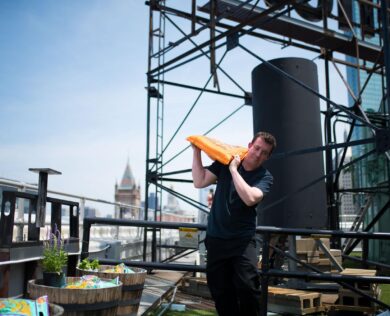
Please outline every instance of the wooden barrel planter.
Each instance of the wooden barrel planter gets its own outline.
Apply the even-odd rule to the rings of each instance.
[[[101,278],[112,279],[119,276],[119,280],[123,283],[122,290],[122,295],[121,300],[119,304],[118,310],[116,315],[136,316],[138,311],[144,286],[147,271],[141,268],[131,267],[134,273],[126,273],[104,272],[105,270],[114,268],[114,266],[108,265],[100,265],[98,272],[94,272],[85,270],[78,269],[78,273],[82,275],[89,274],[95,275]]]
[[[28,283],[28,290],[29,296],[33,299],[47,294],[49,302],[60,305],[64,310],[63,316],[86,316],[90,315],[103,316],[111,316],[117,314],[118,305],[121,298],[122,284],[112,287],[97,289],[70,289],[54,287],[51,287],[43,285],[43,280],[30,280]],[[80,279],[73,277],[67,277],[67,283],[71,283]]]

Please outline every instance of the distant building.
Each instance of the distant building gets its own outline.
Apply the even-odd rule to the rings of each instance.
[[[156,199],[156,195],[155,192],[150,192],[148,198],[148,205],[149,209],[153,209],[154,210],[159,209],[159,206],[158,199]],[[156,208],[156,204],[157,202],[157,206]]]
[[[163,208],[161,213],[161,221],[176,222],[195,222],[195,217],[193,214],[189,214],[181,208],[178,200],[173,194],[169,193],[168,192],[167,203]],[[160,219],[159,215],[157,220],[160,220]],[[173,189],[173,187],[170,188]]]
[[[88,206],[85,206],[84,209],[84,217],[96,217],[96,213],[97,213],[96,209]]]
[[[159,210],[159,201],[156,197],[156,193],[154,192],[149,192],[148,199],[148,210],[149,208],[148,215],[148,220],[154,221],[154,212],[156,209]],[[145,205],[145,201],[141,201],[141,205],[142,209],[140,211],[140,219],[144,220],[145,215],[144,211]],[[157,206],[156,208],[156,204],[157,202]]]
[[[141,214],[140,213],[141,202],[140,193],[140,185],[136,185],[136,183],[130,167],[129,161],[128,161],[121,181],[119,185],[116,182],[115,187],[115,202],[120,203],[131,205],[131,207],[120,207],[116,206],[115,213],[117,218],[140,219]]]
[[[363,191],[371,190],[371,193],[363,193],[354,195],[354,201],[361,208],[368,207],[364,219],[365,226],[369,224],[385,206],[388,200],[387,192],[383,192],[380,188],[388,185],[390,171],[387,159],[384,155],[371,155],[366,158],[354,163],[351,167],[353,178],[353,188]],[[377,73],[370,74],[368,71],[351,67],[347,67],[347,81],[355,95],[359,97],[359,87],[363,87],[368,77],[371,76],[360,98],[362,107],[365,111],[367,116],[374,124],[380,128],[387,128],[386,118],[386,112],[382,100],[382,93],[385,81],[381,75]],[[374,261],[388,263],[390,258],[390,243],[386,240],[370,240],[369,247],[368,259]],[[373,28],[380,28],[378,19],[374,19],[374,9],[371,7],[365,7],[361,2],[355,1],[352,7],[352,20],[357,26],[367,22],[367,17],[370,16],[370,20],[374,22]],[[371,231],[376,232],[388,232],[390,229],[390,212],[385,212],[372,228]],[[373,134],[370,128],[356,124],[353,130],[351,140],[358,140],[373,137]],[[374,144],[367,144],[352,147],[352,160],[356,159],[374,149]],[[378,35],[365,37],[365,41],[372,43],[376,45],[382,45]],[[364,64],[355,58],[347,57],[347,62],[355,64],[359,62]],[[367,62],[363,62],[367,69],[373,67],[373,63]],[[351,96],[349,96],[349,104],[351,107],[355,103]],[[355,32],[360,35],[361,28],[355,28]],[[361,20],[364,15],[365,19]]]
[[[340,195],[340,215],[345,217],[345,215],[349,218],[344,220],[351,220],[351,215],[356,215],[357,211],[354,202],[353,194],[350,192],[342,192]],[[353,188],[353,175],[351,169],[347,168],[342,170],[341,171],[338,184],[340,190],[347,190]],[[344,161],[345,165],[351,161],[352,154],[350,148],[348,148],[346,154]]]

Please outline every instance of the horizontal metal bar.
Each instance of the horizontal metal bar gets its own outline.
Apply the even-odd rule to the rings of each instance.
[[[335,190],[335,192],[344,193],[376,193],[389,194],[389,186],[380,186],[376,187],[358,188],[351,189],[353,188],[347,189],[339,189]],[[380,191],[383,190],[385,191]]]
[[[188,249],[188,247],[186,247],[175,245],[158,245],[156,246],[160,248],[177,249]]]
[[[390,277],[362,276],[341,275],[337,274],[329,273],[295,272],[290,272],[274,269],[270,269],[266,274],[260,270],[257,272],[262,276],[270,276],[292,278],[333,281],[338,282],[369,283],[367,284],[373,283],[390,284]],[[153,262],[137,261],[123,260],[103,259],[99,259],[100,264],[116,265],[117,264],[123,263],[131,267],[140,267],[146,269],[152,269],[167,270],[178,271],[201,272],[206,272],[206,266],[202,265],[177,264]]]
[[[185,179],[171,178],[157,177],[158,180],[170,182],[174,182],[189,183],[193,183],[193,180]]]
[[[256,232],[260,233],[283,234],[288,235],[309,236],[315,238],[332,237],[330,236],[339,237],[359,238],[364,239],[377,239],[390,240],[390,233],[383,233],[361,232],[354,232],[338,230],[318,230],[299,228],[301,229],[289,228],[282,228],[267,226],[256,226]]]
[[[36,257],[32,257],[20,259],[4,261],[0,261],[0,266],[17,264],[29,262],[35,261],[39,261],[43,259],[43,256],[40,256]],[[77,251],[79,252],[70,252],[66,253],[70,256],[75,255],[80,255],[81,251]],[[89,252],[92,253],[94,252]]]
[[[197,87],[194,86],[177,83],[163,80],[159,80],[153,79],[152,78],[151,83],[155,83],[164,84],[175,86],[177,87],[190,89],[212,93],[227,96],[244,99],[247,97],[244,95],[239,95],[225,92]]]
[[[50,190],[47,190],[48,193],[62,196],[67,197],[79,199],[93,202],[97,202],[112,205],[123,207],[128,207],[140,209],[145,209],[142,207],[121,203],[112,202],[100,199],[93,198],[80,195],[71,194],[63,192]],[[22,189],[29,189],[33,191],[38,191],[38,186],[36,185],[29,184],[22,182],[0,178],[0,185],[2,185],[19,188]]]
[[[290,235],[309,236],[316,238],[335,236],[336,237],[343,237],[367,239],[377,239],[390,240],[390,233],[357,232],[355,232],[336,230],[306,229],[283,228],[267,226],[256,226],[256,232],[259,233],[283,234]],[[104,224],[118,226],[124,226],[145,227],[169,229],[188,228],[196,228],[200,230],[206,230],[206,224],[190,223],[166,222],[138,220],[130,220],[94,217],[87,217],[83,219],[85,227],[92,224]]]
[[[151,221],[139,220],[131,220],[117,219],[97,217],[84,217],[84,225],[99,224],[104,224],[118,226],[124,226],[143,227],[160,228],[167,229],[190,228],[196,228],[200,230],[206,230],[206,225],[204,224],[190,223],[168,222]]]
[[[189,173],[193,170],[191,169],[182,169],[184,170],[180,170],[169,172],[161,173],[160,176],[165,176],[184,173]]]
[[[259,274],[263,276],[265,275],[277,277],[294,278],[304,279],[309,280],[319,280],[339,282],[354,283],[365,283],[369,284],[373,283],[390,284],[390,277],[365,276],[342,275],[330,273],[323,273],[301,272],[290,272],[274,269],[270,269],[266,274],[259,269]]]
[[[320,146],[311,148],[292,151],[281,153],[276,153],[272,155],[270,159],[277,159],[289,157],[295,155],[299,155],[317,152],[321,151],[334,149],[343,148],[365,144],[373,143],[375,142],[375,138],[373,137],[371,138],[363,139],[359,140],[342,143],[325,145],[326,146]]]
[[[368,260],[363,260],[363,259],[351,256],[342,254],[342,256],[344,259],[348,259],[353,261],[362,263],[366,263],[370,265],[375,265],[377,267],[388,269],[390,270],[390,265],[378,262],[376,262]]]
[[[202,265],[177,264],[167,263],[150,262],[140,261],[119,260],[105,259],[99,259],[99,263],[102,264],[114,265],[118,264],[123,263],[131,267],[138,267],[146,269],[151,269],[168,270],[177,271],[200,272],[206,272],[206,266]]]

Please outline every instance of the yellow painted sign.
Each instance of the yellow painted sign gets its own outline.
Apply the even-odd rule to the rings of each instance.
[[[198,244],[199,236],[198,238],[199,233],[197,228],[190,228],[180,227],[179,230],[179,243],[178,245],[182,247],[193,248],[198,249]]]

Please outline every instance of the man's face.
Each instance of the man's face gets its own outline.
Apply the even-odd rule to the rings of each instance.
[[[271,153],[272,149],[272,145],[271,145],[267,143],[260,137],[258,137],[253,143],[251,142],[248,147],[249,149],[245,159],[249,163],[254,167],[259,167],[262,163],[268,159]]]

